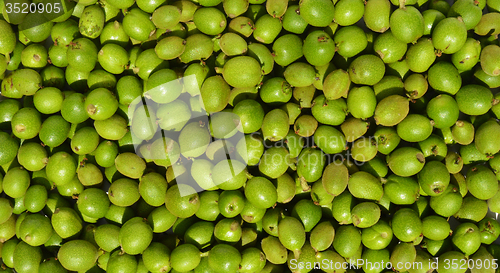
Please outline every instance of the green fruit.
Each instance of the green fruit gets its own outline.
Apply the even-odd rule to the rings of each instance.
[[[280,242],[288,249],[294,252],[295,257],[298,258],[300,252],[299,252],[303,245],[305,244],[306,238],[304,227],[300,221],[295,218],[291,217],[285,217],[279,222],[278,229],[278,237]]]
[[[492,218],[486,217],[478,223],[478,227],[480,231],[481,237],[481,243],[487,244],[491,244],[492,243],[497,239],[499,235],[500,227],[499,223],[494,219]]]
[[[164,29],[172,29],[172,28],[179,23],[181,15],[181,11],[178,7],[171,5],[163,5],[165,6],[158,7],[152,14],[151,20],[155,25],[157,28]]]
[[[18,220],[18,219],[17,215],[13,214],[12,214],[8,220],[0,225],[0,240],[3,242],[7,241],[12,238],[16,235],[16,220]],[[24,214],[23,214],[21,215],[26,215]]]
[[[122,271],[127,272],[139,272],[138,269],[138,263],[136,257],[133,256],[123,252],[124,251],[119,250],[115,250],[115,251],[111,253],[106,267],[106,271],[109,272],[118,272]]]
[[[340,126],[342,131],[346,138],[347,142],[353,142],[362,137],[367,131],[369,127],[369,123],[363,120],[354,118],[349,118]],[[366,149],[371,156],[373,156],[373,146],[377,146],[369,139],[364,141],[366,141],[368,148]],[[358,148],[364,148],[363,146]]]
[[[214,232],[215,226],[212,222],[200,221],[195,223],[187,229],[185,235],[184,233],[184,238],[187,243],[192,244],[201,249],[208,247],[214,239]],[[241,235],[241,227],[240,229],[240,237]]]
[[[221,33],[226,28],[227,22],[223,12],[213,7],[204,7],[197,10],[194,14],[193,21],[198,29],[203,33],[209,35],[216,35]]]
[[[312,182],[316,181],[321,178],[322,173],[325,165],[326,159],[324,153],[320,149],[314,148],[304,148],[300,154],[297,160],[297,175],[302,179],[308,182]]]
[[[245,195],[248,200],[256,207],[265,209],[270,207],[274,205],[277,201],[277,192],[275,186],[267,179],[263,177],[254,177],[246,182],[245,191]]]
[[[392,63],[402,59],[405,54],[407,50],[407,44],[399,40],[390,32],[385,32],[377,37],[373,43],[373,47],[375,51],[380,57],[384,63]]]
[[[191,244],[182,244],[173,249],[170,255],[170,262],[173,269],[182,272],[186,272],[192,270],[197,267],[201,260],[200,253],[197,247]]]
[[[333,246],[336,252],[343,257],[347,259],[347,258],[352,257],[361,246],[361,234],[358,228],[352,225],[343,225],[336,229],[335,237],[333,242]]]
[[[148,248],[142,253],[142,257],[144,264],[147,269],[152,272],[167,272],[171,269],[170,258],[171,251],[168,247],[160,243],[156,242],[152,242]]]
[[[296,87],[304,87],[312,85],[315,79],[315,72],[314,68],[310,64],[302,62],[295,62],[285,68],[283,75],[285,79],[291,86]]]
[[[105,20],[105,14],[103,9],[98,5],[90,5],[84,9],[79,21],[79,30],[82,35],[91,39],[98,38],[101,34],[104,26]]]
[[[480,57],[480,61],[482,70],[488,75],[491,76],[496,76],[500,75],[500,66],[498,65],[498,61],[500,58],[500,47],[497,45],[488,45],[482,49]]]
[[[393,233],[391,228],[388,223],[383,220],[379,220],[376,224],[368,228],[362,229],[362,242],[364,246],[370,249],[383,249],[387,247],[391,241],[393,237]]]
[[[381,182],[376,178],[372,175],[366,172],[358,171],[350,176],[348,186],[349,191],[354,197],[364,199],[377,201],[381,199],[383,194],[383,190]]]
[[[300,14],[300,13],[296,11],[299,11],[299,5],[289,5],[286,11],[282,17],[282,20],[283,28],[288,31],[292,33],[298,34],[302,34],[306,28],[308,24]]]
[[[9,219],[13,212],[12,204],[11,203],[8,199],[2,198],[0,198],[0,211],[2,212],[2,216],[0,218],[0,223],[4,223]]]
[[[36,108],[40,113],[45,114],[53,114],[60,111],[61,109],[64,98],[62,92],[58,88],[52,87],[46,87],[41,89],[36,92],[33,98],[33,102]]]
[[[374,117],[377,124],[384,126],[392,126],[396,125],[405,119],[408,114],[409,110],[409,100],[399,95],[392,95],[381,100],[377,105],[375,109]]]
[[[443,261],[448,261],[453,262],[451,261],[456,261],[457,264],[462,263],[463,263],[468,260],[467,259],[463,254],[457,251],[449,251],[437,257]],[[447,272],[464,272],[468,269],[464,268],[458,268],[451,271],[451,267],[448,267],[444,264],[439,264],[437,269],[440,273],[442,272],[446,273]]]
[[[459,114],[459,110],[457,102],[450,96],[445,94],[442,94],[430,100],[427,106],[426,111],[428,116],[432,119],[434,123],[434,127],[439,128],[448,128],[452,126],[458,119]]]
[[[452,64],[448,62],[441,61],[434,64],[428,71],[428,81],[430,86],[437,91],[441,93],[446,93],[450,95],[455,95],[461,89],[462,81],[458,71]],[[457,102],[458,104],[458,99],[456,96]]]
[[[377,83],[382,79],[385,72],[385,66],[382,60],[374,55],[362,55],[354,60],[349,67],[349,75],[352,82],[356,84],[373,85]]]
[[[10,169],[3,178],[2,186],[3,188],[3,192],[8,196],[12,198],[18,198],[24,196],[30,184],[30,176],[28,172],[21,167],[18,167]]]
[[[112,204],[123,207],[132,205],[139,200],[140,194],[138,188],[138,184],[133,180],[126,178],[120,178],[112,183],[108,191],[108,196]]]
[[[139,217],[134,217],[126,222],[120,229],[119,234],[119,239],[120,245],[124,252],[130,255],[136,255],[143,252],[147,248],[151,242],[153,237],[153,232],[151,228],[147,222],[143,219]]]
[[[437,241],[446,239],[450,234],[450,225],[445,218],[438,216],[432,215],[422,219],[422,224],[423,228],[422,232],[424,236],[432,240],[436,240]]]
[[[161,206],[156,208],[148,215],[147,219],[154,233],[161,233],[166,231],[172,227],[178,218],[169,212],[167,208],[165,206]],[[113,205],[109,207],[112,209]]]
[[[258,84],[261,80],[262,70],[261,66],[258,61],[251,57],[245,56],[239,56],[231,59],[225,63],[223,70],[223,76],[225,81],[230,85],[234,87],[241,88],[254,86]],[[245,71],[239,70],[239,67],[246,67]]]
[[[320,66],[325,65],[329,63],[333,57],[335,52],[335,46],[332,39],[326,32],[322,31],[314,31],[309,33],[304,41],[303,50],[304,56],[309,64],[316,66]]]
[[[370,227],[374,225],[379,221],[381,213],[380,207],[376,204],[372,202],[363,202],[358,204],[351,210],[353,225],[359,228],[366,228]]]
[[[392,219],[392,226],[394,234],[398,239],[404,242],[410,242],[415,240],[421,235],[422,231],[422,221],[418,218],[418,214],[413,210],[409,208],[402,208],[395,213]]]
[[[291,201],[295,195],[295,182],[291,176],[286,173],[272,181],[276,188],[277,192],[277,202],[282,203],[287,203]]]
[[[262,251],[257,248],[253,247],[251,247],[244,250],[243,250],[241,254],[242,258],[240,265],[240,270],[242,273],[247,272],[256,272],[263,269],[265,267],[266,263],[266,257]]]
[[[38,271],[40,264],[42,260],[42,253],[40,247],[31,246],[24,242],[19,242],[15,248],[12,256],[14,268],[17,272],[34,272]]]
[[[408,270],[412,267],[408,265],[411,265],[415,260],[417,255],[415,247],[412,243],[401,243],[397,245],[396,245],[392,251],[390,258],[390,262],[394,265],[394,269],[399,271],[403,271]]]
[[[149,18],[150,15],[146,13],[140,9],[136,8],[132,8],[132,9],[128,11],[125,15],[122,22],[125,33],[130,37],[136,40],[141,41],[146,41],[155,30],[155,26]]]
[[[218,244],[213,247],[210,251],[208,255],[208,263],[210,268],[216,272],[226,273],[235,272],[237,271],[242,260],[241,255],[237,249],[229,245],[225,244]]]
[[[459,211],[452,216],[458,219],[470,220],[476,222],[481,221],[486,215],[488,211],[488,204],[486,201],[478,199],[473,196],[466,196],[463,200],[462,205]]]
[[[310,200],[305,200],[303,199],[296,203],[291,212],[291,216],[300,220],[304,226],[304,230],[309,233],[316,225],[321,220],[322,214],[321,208],[314,203]]]
[[[390,26],[390,21],[391,5],[390,1],[382,0],[375,0],[373,1],[368,1],[365,5],[363,18],[367,27],[371,30],[375,32],[384,33]]]
[[[456,227],[452,236],[452,241],[455,246],[459,249],[467,256],[468,256],[476,252],[479,248],[481,244],[481,237],[479,229],[477,226],[471,223],[463,223]]]
[[[20,240],[21,239],[29,245],[32,246],[39,246],[46,243],[50,238],[52,234],[53,230],[49,218],[44,216],[40,214],[28,214],[24,219],[19,225],[19,231],[15,233],[19,236]]]
[[[410,142],[419,142],[424,140],[428,138],[431,134],[433,129],[433,125],[431,121],[423,115],[413,114],[409,114],[405,119],[398,123],[397,128],[398,135],[404,140]]]
[[[288,116],[284,110],[278,109],[274,109],[267,113],[264,117],[261,129],[262,129],[264,140],[268,139],[272,141],[278,141],[286,137],[289,131]]]
[[[11,25],[7,22],[3,20],[2,20],[0,24],[1,33],[2,33],[0,37],[0,41],[3,41],[0,44],[0,54],[5,55],[11,53],[14,49],[16,45],[16,37]]]
[[[14,114],[12,118],[11,123],[12,132],[17,138],[24,139],[31,139],[37,136],[41,129],[42,124],[41,120],[41,116],[39,112],[35,109],[26,107],[21,109]]]
[[[13,115],[19,110],[21,106],[20,102],[14,99],[8,99],[6,98],[0,102],[0,109],[2,110],[0,116],[0,128],[5,129],[10,128],[10,123]]]
[[[177,99],[182,91],[182,88],[176,74],[174,70],[168,69],[162,69],[152,73],[145,84],[145,96],[157,103],[169,103]]]
[[[0,165],[3,165],[8,163],[14,160],[15,159],[17,154],[18,154],[19,144],[16,138],[12,137],[7,133],[2,131],[1,133],[0,131],[0,139],[3,144],[1,149],[0,147]],[[23,158],[21,161],[24,162]],[[19,164],[23,165],[22,163]]]
[[[258,43],[252,43],[248,45],[248,55],[258,60],[262,67],[263,74],[265,75],[269,74],[273,70],[275,62],[273,60],[274,58],[271,52],[265,45]]]
[[[349,76],[348,72],[341,69],[337,69],[329,73],[325,78],[323,84],[323,91],[324,95],[327,100],[336,100],[347,94],[348,91],[351,84],[351,80]],[[319,101],[322,97],[317,98]]]
[[[436,161],[428,161],[422,169],[418,174],[418,181],[420,186],[427,195],[432,196],[437,196],[443,193],[448,186],[450,181],[450,175],[446,167],[443,163]]]
[[[460,111],[468,115],[481,115],[486,113],[492,106],[493,95],[489,89],[485,87],[477,85],[463,85],[460,89],[456,94],[455,98],[459,107]]]
[[[425,162],[425,158],[421,151],[415,148],[409,147],[403,147],[395,150],[391,153],[387,160],[389,167],[393,172],[395,174],[399,176],[406,177],[414,175],[420,172],[424,166]]]
[[[336,2],[334,17],[335,22],[342,26],[355,24],[359,20],[363,17],[363,15],[365,8],[362,2],[358,1],[349,1],[344,0]],[[379,5],[382,6],[384,5]]]
[[[462,48],[465,43],[467,39],[467,29],[466,25],[463,20],[451,17],[449,17],[440,21],[432,31],[432,41],[435,48],[443,53],[447,54],[451,54],[455,53]]]
[[[82,224],[82,220],[75,210],[65,207],[60,207],[55,210],[52,216],[51,221],[53,227],[55,232],[63,239],[76,237],[81,231],[83,227]]]
[[[109,207],[110,203],[108,197],[104,191],[96,188],[90,188],[83,191],[79,196],[77,203],[78,210],[84,215],[89,217],[96,218],[101,218],[105,216]]]
[[[322,251],[326,250],[330,247],[333,242],[335,233],[335,230],[333,226],[329,221],[325,221],[318,224],[311,232],[310,237],[310,241],[311,245],[315,250],[316,251]]]
[[[188,63],[194,60],[200,60],[209,58],[213,52],[214,43],[209,37],[203,34],[199,33],[200,34],[193,34],[186,38],[186,43],[184,51],[179,58],[183,63]]]
[[[57,257],[62,266],[68,270],[75,271],[86,271],[93,267],[97,259],[98,254],[95,246],[91,243],[87,241],[83,240],[72,240],[62,245],[58,253]]]
[[[481,200],[486,200],[491,198],[495,195],[498,190],[498,181],[497,181],[494,173],[490,169],[486,167],[481,165],[477,165],[470,169],[469,170],[466,176],[467,187],[470,193],[475,197]]]
[[[38,44],[31,44],[33,45],[29,45],[22,51],[21,56],[21,62],[25,68],[33,68],[35,69],[44,67],[47,65],[47,61],[48,55],[47,50],[42,45]]]
[[[261,241],[262,249],[265,255],[267,260],[274,264],[282,264],[286,263],[288,256],[288,252],[286,248],[282,245],[277,237],[273,236],[268,236]]]
[[[432,31],[440,21],[446,18],[444,14],[442,12],[435,9],[427,9],[429,10],[425,10],[421,13],[424,19],[424,35],[430,35]]]
[[[494,261],[494,257],[493,256],[486,248],[487,247],[480,247],[474,254],[474,255],[470,258],[476,262],[474,263],[486,263],[484,264],[490,263]],[[487,268],[487,266],[483,266],[482,268],[472,269],[471,270],[471,271],[478,272],[493,272],[494,268]]]
[[[167,190],[165,198],[165,205],[170,212],[176,216],[181,218],[185,218],[189,217],[193,215],[197,212],[200,207],[200,202],[198,194],[194,190],[191,186],[183,184],[179,184],[171,187]]]
[[[309,24],[316,27],[325,27],[329,25],[333,21],[335,12],[334,4],[330,1],[324,0],[319,1],[309,0],[306,1],[301,1],[299,4],[300,12],[300,16]]]
[[[418,198],[420,189],[419,185],[415,179],[408,177],[400,177],[396,175],[390,175],[387,179],[387,181],[384,185],[384,194],[388,197],[391,202],[397,205],[410,205],[414,203]]]
[[[122,153],[117,156],[115,160],[115,164],[118,171],[122,174],[133,179],[141,178],[146,167],[145,161],[137,155],[132,153],[126,153]]]
[[[47,193],[47,189],[42,185],[33,185],[28,188],[28,189],[25,194],[24,199],[24,204],[26,208],[27,211],[34,213],[36,213],[40,211],[45,207],[47,200],[48,195]]]
[[[241,239],[242,231],[240,224],[237,220],[233,219],[221,219],[215,226],[213,233],[217,241],[226,243],[233,244],[237,242]]]
[[[23,95],[28,96],[32,96],[41,88],[42,84],[42,79],[39,73],[34,70],[26,68],[27,69],[20,69],[16,70],[2,80],[2,85],[1,87],[2,95],[9,98],[20,99]]]
[[[475,144],[478,151],[482,153],[487,155],[491,155],[495,154],[500,151],[500,147],[497,142],[493,141],[492,136],[497,134],[500,130],[500,125],[494,120],[489,120],[481,125],[475,132]]]
[[[322,184],[327,193],[332,194],[330,195],[336,196],[340,195],[347,187],[349,179],[349,173],[347,167],[339,162],[335,161],[337,162],[333,162],[326,166],[322,176]]]
[[[105,44],[100,50],[98,54],[98,61],[103,68],[105,70],[110,73],[115,74],[121,74],[124,70],[129,61],[128,53],[124,48],[118,45],[114,44]]]
[[[403,6],[393,12],[390,17],[390,29],[392,33],[395,37],[403,42],[408,43],[414,42],[422,36],[424,31],[424,22],[422,14],[413,6]]]

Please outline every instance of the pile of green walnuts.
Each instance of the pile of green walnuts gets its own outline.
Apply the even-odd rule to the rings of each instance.
[[[210,273],[291,272],[442,273],[490,273],[499,272],[500,245],[496,243],[500,229],[495,213],[500,213],[500,45],[500,0],[299,0],[76,0],[0,0],[0,79],[0,272],[36,273],[83,272],[181,272]]]

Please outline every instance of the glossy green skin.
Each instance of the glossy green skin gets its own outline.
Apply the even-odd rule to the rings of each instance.
[[[455,98],[458,104],[460,111],[466,114],[471,115],[481,115],[486,113],[492,107],[491,102],[493,98],[491,91],[487,88],[482,86],[476,85],[463,85],[458,91]]]
[[[460,21],[455,18],[446,18],[439,22],[436,26],[432,33],[432,40],[435,48],[446,54],[452,54],[460,50],[465,43],[467,38],[467,28],[464,22]]]
[[[303,56],[303,42],[301,38],[297,35],[293,34],[288,34],[280,37],[275,40],[272,47],[274,60],[277,64],[283,66],[287,66],[298,59]]]
[[[416,212],[411,209],[407,208],[403,208],[396,212],[392,220],[392,224],[394,235],[400,240],[404,242],[410,242],[416,239],[421,234],[422,230],[422,223],[418,216]]]
[[[373,31],[382,33],[386,31],[390,26],[389,20],[391,11],[391,5],[390,1],[386,0],[372,0],[374,1],[369,1],[365,4],[364,19],[365,23],[369,29]]]
[[[411,176],[417,174],[424,167],[425,159],[423,155],[420,150],[410,147],[402,147],[392,152],[387,160],[388,160],[389,168],[397,175],[405,177]]]
[[[344,27],[335,32],[334,38],[335,44],[337,48],[338,54],[346,58],[353,57],[361,52],[367,47],[368,43],[367,36],[365,32],[358,26],[354,25],[355,26],[350,26]]]
[[[130,37],[139,41],[146,41],[149,37],[152,32],[156,29],[153,23],[149,18],[149,14],[148,14],[141,10],[137,8],[133,8],[126,14],[123,20],[123,27],[126,34]]]
[[[99,37],[102,33],[105,21],[105,17],[104,10],[100,6],[96,5],[92,5],[85,8],[79,21],[79,29],[81,34],[86,37],[93,39]]]
[[[379,57],[372,55],[362,55],[354,60],[349,67],[349,76],[351,77],[351,81],[356,84],[373,85],[377,83],[382,79],[385,72],[385,66],[383,62]]]
[[[383,190],[382,185],[379,180],[372,175],[366,172],[361,171],[353,174],[350,178],[348,184],[348,188],[351,193],[354,197],[359,198],[377,201],[381,199],[383,194]]]
[[[403,9],[399,8],[392,13],[390,17],[390,21],[391,31],[395,37],[406,43],[409,43],[415,41],[423,35],[424,29],[424,22],[422,14],[413,6],[408,6]]]
[[[426,139],[431,135],[433,128],[431,121],[426,117],[421,115],[415,114],[409,114],[406,118],[397,125],[397,131],[399,136],[404,140],[410,142],[418,142],[422,141]]]
[[[336,230],[336,235],[334,239],[333,246],[337,253],[344,257],[349,257],[353,256],[361,245],[361,234],[358,228],[351,225],[347,225],[341,226]]]
[[[457,69],[450,63],[446,62],[436,62],[428,71],[428,79],[429,85],[437,91],[441,93],[446,93],[450,95],[455,95],[461,89],[462,81]]]

